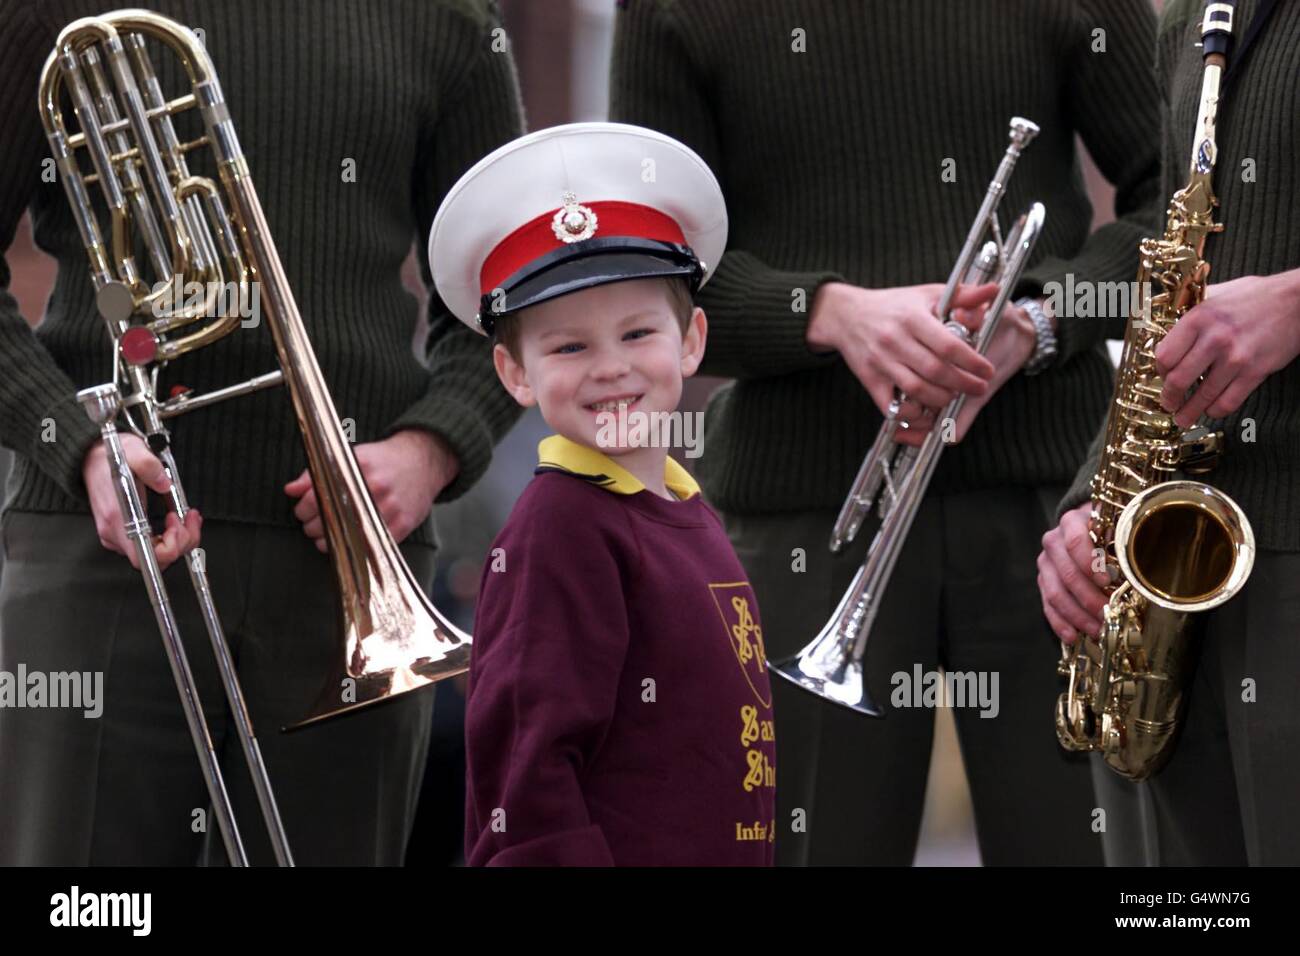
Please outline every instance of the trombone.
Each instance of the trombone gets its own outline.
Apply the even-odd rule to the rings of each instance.
[[[123,453],[118,420],[159,456],[171,479],[170,506],[183,522],[189,507],[171,450],[166,421],[188,411],[283,383],[294,406],[323,519],[342,612],[343,634],[316,704],[296,728],[357,709],[462,673],[468,668],[470,638],[436,611],[405,563],[371,498],[327,389],[269,230],[211,60],[194,32],[170,19],[145,10],[123,10],[75,21],[62,30],[42,72],[38,102],[46,134],[88,257],[98,306],[114,344],[113,382],[79,391],[78,399],[103,436],[125,525],[137,555],[230,864],[248,865],[242,841],[152,544],[152,529]],[[218,307],[218,289],[231,288],[241,303],[255,291],[275,342],[280,369],[197,397],[188,393],[159,399],[157,374],[169,361],[224,337],[239,326],[240,312]],[[199,549],[185,559],[277,862],[293,866],[293,858],[214,602]],[[177,57],[190,84],[187,93],[167,100],[146,49],[146,37]],[[220,181],[190,173],[186,155],[203,147],[212,149]],[[195,110],[203,131],[192,141],[181,141],[175,119]],[[107,240],[88,190],[96,184],[109,217]],[[182,301],[181,290],[196,281],[208,291],[201,300]],[[70,133],[63,110],[69,99],[80,130]],[[83,173],[78,151],[87,152],[94,173]]]
[[[834,703],[873,717],[884,716],[869,694],[863,669],[867,643],[883,594],[944,446],[941,427],[933,428],[919,447],[898,445],[895,435],[908,424],[898,418],[907,396],[896,394],[835,522],[830,539],[830,551],[838,553],[854,538],[877,502],[881,524],[856,575],[824,628],[795,656],[770,664],[772,672]],[[1018,218],[1004,243],[996,212],[1021,151],[1038,135],[1039,127],[1027,119],[1015,117],[1010,121],[1009,142],[935,310],[951,331],[984,355],[991,343],[1002,312],[1015,287],[1046,220],[1044,205],[1035,202]],[[996,280],[999,287],[984,324],[975,335],[949,315],[959,282],[979,284]],[[957,420],[968,396],[958,393],[936,418],[936,425]]]

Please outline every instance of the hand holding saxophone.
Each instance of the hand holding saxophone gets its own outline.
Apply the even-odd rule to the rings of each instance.
[[[1107,589],[1113,584],[1105,571],[1095,570],[1095,545],[1090,533],[1091,502],[1086,502],[1063,514],[1059,524],[1045,533],[1042,539],[1043,548],[1037,560],[1038,582],[1044,614],[1057,637],[1066,644],[1074,643],[1079,633],[1096,634],[1102,632],[1103,614],[1108,601]]]
[[[944,288],[940,283],[885,289],[867,289],[843,283],[827,283],[817,291],[805,339],[813,349],[836,349],[869,393],[880,412],[885,415],[898,389],[911,399],[904,407],[901,420],[914,421],[923,416],[922,408],[941,409],[958,393],[984,395],[996,372],[993,364],[936,320],[935,310]],[[997,293],[996,283],[959,287],[953,298],[952,316],[975,333],[982,324],[984,309]]]
[[[139,569],[139,559],[135,548],[128,539],[115,487],[115,480],[102,439],[88,450],[82,466],[82,473],[100,542],[106,549],[125,556],[134,568]],[[174,511],[167,512],[165,533],[154,538],[154,551],[160,570],[165,569],[179,558],[199,545],[202,517],[196,509],[189,509],[183,525]],[[137,479],[137,489],[142,501],[145,487],[159,494],[169,494],[172,484],[161,461],[149,451],[145,443],[133,434],[125,433],[121,439],[127,463]]]
[[[394,540],[401,542],[424,521],[441,491],[454,480],[459,470],[459,460],[441,437],[420,429],[403,429],[381,441],[357,445],[353,450],[367,486]],[[324,527],[310,473],[305,469],[298,477],[284,486],[285,493],[298,500],[293,513],[303,525],[304,532],[322,553],[328,552]]]
[[[1164,377],[1161,405],[1174,414],[1178,426],[1189,429],[1204,414],[1213,420],[1234,413],[1267,376],[1287,366],[1300,354],[1300,269],[1268,276],[1246,276],[1206,288],[1206,300],[1188,311],[1167,335],[1156,350],[1157,371]]]

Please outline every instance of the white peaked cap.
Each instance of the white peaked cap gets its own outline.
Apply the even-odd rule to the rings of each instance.
[[[638,126],[592,121],[548,128],[516,139],[481,159],[451,188],[439,208],[429,236],[428,259],[439,297],[460,320],[484,335],[491,329],[493,314],[504,314],[582,288],[618,280],[657,275],[683,275],[696,287],[707,281],[725,249],[728,224],[722,191],[713,173],[694,151],[669,136]]]

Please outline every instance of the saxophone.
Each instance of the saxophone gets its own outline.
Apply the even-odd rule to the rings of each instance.
[[[1222,604],[1241,590],[1254,562],[1254,535],[1245,514],[1233,500],[1209,485],[1179,477],[1207,472],[1221,453],[1223,435],[1199,425],[1185,433],[1159,403],[1163,382],[1156,369],[1155,349],[1183,314],[1202,301],[1210,267],[1202,255],[1207,236],[1224,228],[1212,220],[1217,201],[1210,185],[1216,156],[1215,123],[1221,79],[1231,34],[1231,5],[1209,4],[1201,27],[1206,63],[1188,183],[1171,198],[1163,237],[1142,241],[1137,279],[1141,306],[1130,313],[1098,468],[1092,480],[1091,537],[1113,582],[1100,634],[1085,634],[1064,647],[1058,670],[1069,682],[1058,701],[1055,717],[1058,739],[1067,750],[1100,752],[1109,767],[1128,779],[1142,780],[1157,772],[1171,756],[1187,685],[1196,665],[1204,617],[1196,614]]]

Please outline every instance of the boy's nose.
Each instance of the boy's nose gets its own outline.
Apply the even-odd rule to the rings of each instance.
[[[602,352],[594,357],[590,372],[592,377],[603,380],[616,379],[628,374],[630,370],[630,365],[625,356],[616,351],[610,350]]]

